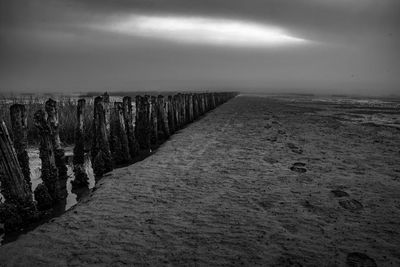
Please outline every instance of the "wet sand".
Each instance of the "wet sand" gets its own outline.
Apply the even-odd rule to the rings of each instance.
[[[317,109],[299,104],[290,104],[266,98],[240,96],[226,103],[176,134],[153,155],[138,163],[114,171],[99,181],[91,195],[61,216],[10,243],[0,247],[0,266],[80,266],[160,265],[209,266],[231,265],[264,266],[345,266],[352,263],[376,264],[380,266],[400,266],[400,134],[397,128],[359,124],[320,114]]]

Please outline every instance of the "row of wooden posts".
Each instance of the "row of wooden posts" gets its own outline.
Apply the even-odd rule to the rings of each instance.
[[[125,96],[122,101],[111,104],[109,96],[106,92],[104,95],[96,97],[94,101],[93,132],[92,146],[90,153],[93,170],[96,176],[100,176],[118,166],[131,162],[142,152],[149,152],[167,139],[176,131],[233,97],[236,93],[202,93],[178,94],[171,96],[136,96],[134,106],[131,97]],[[30,178],[29,160],[27,150],[27,114],[24,104],[15,104],[11,106],[10,112],[13,136],[13,142],[3,121],[0,125],[0,144],[1,154],[0,171],[1,191],[7,203],[12,203],[23,209],[30,208],[42,210],[50,208],[52,204],[66,197],[66,185],[67,171],[65,153],[60,142],[57,102],[51,99],[45,102],[45,109],[37,111],[34,115],[34,123],[40,133],[40,156],[42,164],[41,173],[42,183],[34,191],[36,203],[33,203]],[[84,186],[88,184],[88,179],[85,169],[84,128],[85,100],[79,98],[77,108],[77,120],[75,134],[75,143],[73,159],[75,178],[73,182],[75,186]]]

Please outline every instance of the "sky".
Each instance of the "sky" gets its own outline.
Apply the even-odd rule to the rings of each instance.
[[[189,0],[0,0],[0,92],[63,92],[104,91],[225,90],[336,94],[368,94],[383,95],[400,93],[400,15],[400,0]]]

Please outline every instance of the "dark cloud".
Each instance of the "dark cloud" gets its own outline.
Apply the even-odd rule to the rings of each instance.
[[[355,90],[367,92],[395,92],[400,81],[398,55],[400,17],[396,14],[400,8],[400,0],[300,0],[294,1],[272,0],[204,0],[200,1],[182,0],[159,1],[153,0],[81,0],[0,0],[0,90],[26,90],[30,89],[55,90],[67,89],[76,90],[95,90],[107,88],[124,89],[156,89],[217,87],[222,88],[236,87],[245,88],[310,88],[324,92],[331,90]],[[312,44],[300,47],[254,49],[214,47],[189,44],[178,44],[165,41],[119,35],[90,29],[90,25],[101,25],[110,17],[131,14],[162,14],[218,17],[252,21],[279,26],[302,38],[314,41]]]

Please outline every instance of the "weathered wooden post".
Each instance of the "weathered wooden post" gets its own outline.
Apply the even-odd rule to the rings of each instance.
[[[173,99],[171,95],[169,95],[168,97],[167,104],[168,102],[167,108],[168,106],[168,123],[169,129],[171,136],[174,133],[175,129],[175,115]]]
[[[205,93],[205,103],[206,111],[207,113],[210,109],[209,104],[209,93]]]
[[[179,114],[180,128],[182,129],[185,125],[184,117],[184,113],[183,98],[181,93],[178,93],[178,100],[179,110]]]
[[[164,132],[163,127],[164,129],[163,120],[163,100],[161,95],[160,95],[155,98],[156,103],[156,112],[157,126],[157,130],[158,138],[159,142],[163,142],[161,141],[165,138],[164,136]]]
[[[185,95],[187,94],[181,94],[180,97],[181,105],[182,119],[183,125],[186,125],[187,124],[186,107],[186,100]]]
[[[84,167],[85,161],[85,155],[84,132],[84,121],[85,107],[86,101],[83,99],[79,99],[77,107],[77,121],[75,131],[75,144],[73,152],[74,153],[73,158],[73,165],[75,177],[74,181],[72,183],[76,186],[85,186],[89,185],[88,177]]]
[[[207,101],[208,97],[208,93],[204,93],[203,95],[204,101],[204,110],[206,114],[208,111],[208,105]]]
[[[193,94],[189,94],[188,97],[188,102],[189,118],[190,122],[193,122],[194,121],[193,106]]]
[[[10,107],[11,126],[12,126],[14,148],[15,148],[20,166],[26,182],[31,191],[30,171],[29,162],[29,158],[27,150],[28,141],[27,140],[27,113],[24,105],[20,104],[15,104]]]
[[[188,123],[188,117],[187,100],[187,94],[182,94],[181,98],[182,96],[183,116],[184,124],[187,125]]]
[[[1,192],[4,197],[6,202],[12,203],[21,204],[32,202],[32,195],[30,187],[27,183],[19,163],[13,144],[6,127],[4,121],[1,121],[0,126],[0,172]]]
[[[166,100],[165,102],[164,96],[160,95],[158,97],[158,116],[159,134],[160,138],[165,140],[169,138],[170,134],[168,119],[168,104]]]
[[[164,130],[167,140],[171,135],[172,134],[169,127],[168,115],[169,105],[169,104],[167,99],[163,97],[163,112]]]
[[[206,112],[206,104],[204,100],[204,94],[205,96],[204,92],[202,95],[201,93],[201,114],[207,113]]]
[[[201,102],[201,95],[199,94],[197,94],[197,98],[198,110],[198,116],[200,117],[202,115]]]
[[[181,115],[181,124],[183,128],[186,124],[185,115],[186,112],[185,107],[184,94],[179,94],[180,109]]]
[[[105,111],[103,97],[99,96],[95,98],[94,105],[93,141],[91,152],[93,170],[96,176],[101,176],[105,173],[109,172],[113,169],[113,165],[111,155],[106,126],[106,115]]]
[[[135,124],[134,119],[135,113],[132,107],[132,102],[131,97],[127,96],[126,95],[123,99],[123,114],[126,133],[128,140],[129,148],[129,152],[132,159],[136,157],[138,155],[139,151],[139,146],[135,136],[134,127],[135,129],[134,122]]]
[[[123,102],[115,102],[111,114],[111,123],[110,148],[113,160],[116,165],[125,164],[129,162],[131,158],[130,159],[129,145],[128,138],[126,133],[125,124],[123,113]]]
[[[104,113],[105,113],[105,123],[107,135],[108,139],[110,136],[111,128],[110,124],[111,118],[111,106],[109,94],[106,92],[105,92],[102,97]]]
[[[158,144],[158,135],[157,116],[158,110],[157,99],[155,96],[151,96],[150,105],[150,111],[151,109],[150,117],[151,133],[150,137],[151,143],[153,146],[157,146]]]
[[[136,120],[135,135],[139,145],[140,149],[145,150],[148,152],[150,151],[150,104],[147,96],[141,97],[143,96],[136,96]]]
[[[42,183],[40,183],[35,189],[34,191],[35,199],[37,203],[36,208],[41,211],[49,209],[53,206],[54,202],[48,191],[47,187]]]
[[[38,110],[34,115],[34,125],[38,128],[40,135],[40,157],[42,165],[41,168],[41,177],[44,184],[47,188],[50,195],[54,202],[62,199],[66,197],[67,193],[63,186],[61,184],[59,179],[57,165],[56,167],[55,154],[53,144],[53,137],[51,128],[46,117],[46,113],[42,110]]]
[[[45,109],[47,113],[47,120],[51,130],[50,135],[51,133],[52,144],[53,144],[55,160],[58,171],[59,178],[63,179],[67,178],[67,169],[65,159],[65,152],[61,145],[59,134],[59,122],[58,115],[57,102],[52,99],[48,99],[45,104]]]
[[[199,117],[198,102],[198,96],[199,95],[195,94],[193,96],[193,108],[194,120],[195,120]]]
[[[215,109],[216,107],[215,97],[215,93],[212,93],[211,98],[211,105],[212,109]]]
[[[174,113],[175,119],[175,131],[179,130],[181,128],[180,111],[179,99],[178,95],[174,95],[173,98],[174,107],[175,115]]]
[[[201,100],[201,95],[199,92],[198,96],[198,100],[199,110],[199,116],[202,116],[203,114]]]
[[[5,202],[0,204],[0,222],[5,232],[9,232],[20,229],[24,224],[28,224],[32,218],[36,217],[36,209],[34,204],[30,187],[26,182],[21,168],[11,139],[4,122],[0,120],[0,174],[1,192],[5,198]]]

